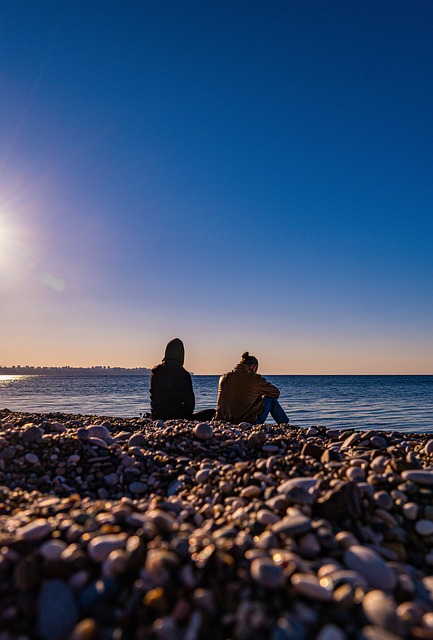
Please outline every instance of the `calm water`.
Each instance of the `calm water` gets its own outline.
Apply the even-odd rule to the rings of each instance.
[[[433,432],[433,376],[265,376],[281,390],[280,401],[290,419],[291,424],[304,427],[318,424],[336,428],[343,427],[385,429],[408,431]],[[16,411],[41,412],[59,412],[126,417],[137,417],[140,413],[149,411],[149,378],[144,376],[55,377],[35,376],[0,376],[0,409],[5,408]],[[196,409],[215,407],[217,396],[218,376],[192,376],[196,399]]]

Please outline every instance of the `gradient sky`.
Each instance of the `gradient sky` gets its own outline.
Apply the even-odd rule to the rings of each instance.
[[[197,373],[220,373],[233,367],[245,349],[258,356],[262,373],[367,373],[433,374],[433,2],[429,0],[124,0],[2,0],[0,8],[0,365],[151,366],[161,360],[166,342],[177,335],[185,341],[187,367]]]

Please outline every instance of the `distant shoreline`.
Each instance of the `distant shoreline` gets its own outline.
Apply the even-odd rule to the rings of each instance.
[[[141,375],[145,376],[150,374],[150,369],[146,368],[100,367],[36,367],[27,366],[23,367],[15,366],[17,367],[0,367],[0,375],[21,375],[60,376],[104,376],[123,375],[127,376],[136,375]]]

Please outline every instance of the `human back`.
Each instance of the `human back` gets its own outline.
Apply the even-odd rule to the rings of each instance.
[[[224,420],[236,424],[243,422],[255,423],[264,410],[264,397],[279,398],[279,389],[257,373],[258,363],[257,359],[248,352],[244,352],[239,363],[229,372],[220,377],[219,383],[217,407],[215,419]]]

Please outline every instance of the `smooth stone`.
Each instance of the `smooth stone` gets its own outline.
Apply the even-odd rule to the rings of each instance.
[[[37,541],[41,540],[51,533],[52,527],[50,523],[46,519],[39,518],[19,528],[16,532],[18,538],[28,541]]]
[[[90,540],[87,549],[89,557],[94,561],[100,563],[105,561],[113,550],[122,549],[125,547],[126,539],[124,534],[108,534],[106,535],[97,536]]]
[[[298,488],[303,489],[308,492],[310,489],[314,489],[318,484],[318,480],[313,478],[297,477],[288,480],[282,484],[277,489],[279,493],[286,494],[294,488]]]
[[[106,449],[109,447],[108,446],[106,441],[100,438],[93,436],[89,436],[88,440],[89,444],[100,447],[101,448]]]
[[[98,628],[96,623],[94,619],[89,618],[85,618],[78,623],[74,628],[70,636],[69,640],[97,640],[98,636]]]
[[[198,439],[204,441],[210,440],[213,436],[213,430],[211,426],[207,423],[203,422],[204,423],[199,423],[194,427],[193,432],[194,436]]]
[[[41,441],[42,437],[42,430],[34,424],[24,425],[24,430],[21,436],[22,441],[26,444],[36,443]]]
[[[361,468],[357,466],[352,466],[347,469],[346,474],[347,479],[356,482],[360,482],[364,481],[366,476],[365,471]]]
[[[146,440],[143,434],[134,434],[129,438],[128,443],[128,447],[142,447],[146,445]]]
[[[395,575],[392,570],[388,567],[382,558],[374,551],[367,547],[359,545],[351,545],[344,553],[344,560],[346,567],[362,574],[368,581],[370,585],[378,589],[391,590],[395,587],[397,580]]]
[[[278,589],[284,586],[286,579],[284,575],[283,570],[280,566],[275,564],[269,557],[262,557],[261,558],[257,558],[252,561],[250,570],[252,578],[260,585],[268,589]]]
[[[79,614],[72,590],[67,584],[60,580],[51,580],[42,585],[39,597],[39,607],[38,636],[44,640],[64,640],[77,623],[79,618]]]
[[[433,534],[433,521],[424,519],[422,519],[415,523],[415,529],[418,534],[422,536],[432,536]]]
[[[42,544],[39,548],[39,552],[44,559],[50,561],[55,561],[59,560],[63,552],[67,547],[67,543],[62,540],[49,540]]]
[[[147,518],[161,531],[167,533],[171,532],[177,528],[177,521],[175,517],[169,513],[160,509],[154,509],[156,510],[151,510],[146,513]]]
[[[401,475],[402,479],[413,482],[417,484],[430,486],[433,485],[433,471],[423,470],[425,471],[417,470],[404,470]]]
[[[433,440],[429,440],[425,445],[424,450],[423,450],[426,455],[433,455]]]
[[[50,426],[51,430],[57,433],[64,433],[67,431],[67,427],[63,423],[55,422],[53,423],[51,423]]]
[[[207,483],[209,479],[211,474],[211,469],[200,469],[195,475],[195,481],[201,484]]]
[[[39,458],[36,454],[32,453],[27,453],[25,456],[25,460],[30,464],[34,465],[39,463]]]
[[[401,633],[404,629],[401,621],[397,614],[396,605],[395,601],[380,590],[374,590],[365,594],[362,603],[362,609],[369,623],[386,629],[395,633]]]
[[[116,486],[119,482],[119,476],[114,472],[105,476],[104,477],[104,481],[108,486],[112,487]]]
[[[139,481],[134,481],[129,485],[129,489],[132,493],[141,494],[145,493],[148,489],[148,488],[147,484],[145,484]]]
[[[262,490],[260,486],[254,485],[250,485],[248,486],[243,488],[240,493],[240,497],[250,499],[259,497],[262,493]]]
[[[311,529],[311,519],[301,513],[285,517],[271,527],[273,532],[279,534],[283,533],[289,535],[293,536],[300,535],[307,532]]]
[[[347,636],[337,625],[330,623],[324,626],[319,633],[315,638],[315,640],[346,640]]]
[[[325,602],[329,602],[332,598],[332,591],[321,585],[316,576],[304,573],[296,573],[291,576],[291,583],[294,589],[297,594],[316,601]]]
[[[271,511],[267,509],[260,509],[257,513],[256,518],[259,523],[264,525],[273,524],[274,524],[280,520],[279,516],[272,511]]]
[[[376,436],[370,437],[370,444],[373,448],[378,449],[384,449],[387,447],[387,443],[386,439],[381,436]]]
[[[112,438],[110,431],[104,426],[100,425],[92,425],[87,428],[89,438],[97,438],[106,441]]]

